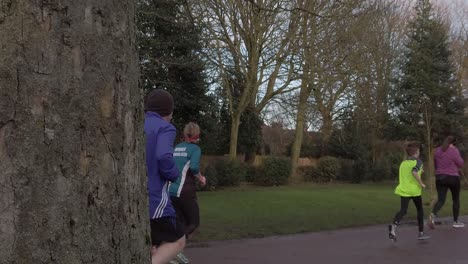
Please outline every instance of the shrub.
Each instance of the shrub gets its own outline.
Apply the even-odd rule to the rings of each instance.
[[[308,167],[303,167],[301,170],[305,181],[308,182],[319,182],[319,174],[317,168],[313,166],[306,166]]]
[[[387,155],[386,158],[390,164],[389,166],[390,168],[390,172],[389,179],[398,179],[399,172],[399,168],[401,163],[404,158],[404,154],[401,152],[392,152]]]
[[[218,186],[223,187],[235,186],[239,186],[241,182],[245,180],[247,172],[247,166],[238,161],[225,160],[221,160],[216,163],[215,167],[216,171]]]
[[[291,167],[289,159],[282,158],[276,157],[266,157],[263,161],[258,170],[255,176],[254,183],[261,186],[276,186],[283,185],[287,184],[289,176],[291,169]]]
[[[374,181],[380,181],[398,178],[399,170],[399,166],[403,158],[401,153],[389,153],[378,159],[377,159],[375,163],[370,171],[370,179]]]
[[[306,181],[323,182],[330,182],[336,180],[340,171],[340,163],[338,159],[334,157],[328,156],[320,158],[318,162],[316,167],[312,167],[305,169],[304,174],[304,178]]]
[[[218,185],[217,172],[215,168],[216,167],[209,165],[211,166],[206,167],[204,174],[203,174],[206,178],[206,185],[202,187],[197,183],[198,190],[203,191],[213,191],[217,189]]]
[[[385,158],[380,158],[382,159],[377,159],[369,171],[369,180],[371,180],[375,182],[379,181],[383,181],[383,180],[388,178],[391,173],[389,163]]]
[[[251,165],[245,165],[247,166],[246,170],[246,174],[245,178],[246,182],[253,183],[255,181],[258,169],[255,166]]]
[[[365,180],[367,175],[369,172],[369,162],[365,160],[361,159],[362,160],[356,160],[353,165],[352,180],[353,183],[360,183]]]
[[[337,180],[342,181],[348,182],[352,182],[353,176],[353,169],[354,161],[349,159],[341,159],[339,160],[340,164],[340,169],[338,175]]]

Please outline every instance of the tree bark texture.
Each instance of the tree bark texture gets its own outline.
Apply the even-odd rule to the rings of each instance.
[[[291,170],[290,177],[292,178],[296,176],[303,140],[304,135],[307,109],[307,101],[311,92],[311,88],[305,81],[301,86],[298,105],[297,109],[296,120],[295,136],[292,144],[291,153]]]
[[[0,0],[0,130],[0,263],[149,263],[147,196],[142,141],[142,98],[138,85],[139,72],[135,40],[134,3],[129,0],[88,0],[84,1],[64,0]]]
[[[241,113],[236,113],[232,116],[231,121],[231,126],[230,139],[229,158],[231,160],[235,160],[237,157],[237,151],[238,135],[240,123]]]

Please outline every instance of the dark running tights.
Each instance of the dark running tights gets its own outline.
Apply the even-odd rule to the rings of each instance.
[[[399,212],[395,215],[394,220],[394,224],[399,224],[403,217],[406,215],[408,207],[410,200],[413,200],[415,206],[417,210],[417,214],[418,226],[419,232],[423,232],[424,228],[424,216],[422,200],[421,196],[417,196],[415,197],[401,197],[401,207]]]
[[[171,197],[172,203],[176,211],[177,216],[179,220],[184,226],[184,231],[187,237],[187,238],[196,230],[200,223],[199,208],[196,195],[183,195],[180,197]]]
[[[443,206],[446,200],[447,192],[449,188],[452,196],[453,205],[452,210],[453,208],[453,217],[454,221],[458,221],[460,202],[460,191],[461,187],[460,180],[459,176],[440,175],[436,175],[436,185],[438,196],[438,200],[434,207],[432,212],[436,215]]]

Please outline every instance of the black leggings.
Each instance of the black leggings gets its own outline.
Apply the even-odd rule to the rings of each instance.
[[[447,194],[449,188],[452,195],[453,207],[453,217],[454,221],[458,221],[460,202],[460,192],[461,186],[460,181],[460,177],[456,176],[442,175],[436,175],[436,185],[438,196],[438,200],[434,207],[432,212],[436,215],[443,206],[445,202]]]
[[[196,195],[181,195],[181,197],[171,197],[171,200],[176,212],[178,220],[182,223],[184,227],[184,231],[187,237],[193,233],[199,225],[200,223],[199,208]]]
[[[401,197],[401,207],[399,212],[395,215],[394,220],[394,224],[399,224],[403,217],[406,215],[408,207],[410,200],[413,200],[417,210],[417,216],[419,233],[424,231],[424,216],[422,200],[421,196],[417,196],[415,197]]]

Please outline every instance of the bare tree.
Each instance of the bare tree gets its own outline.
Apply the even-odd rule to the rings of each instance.
[[[299,157],[306,120],[308,103],[311,99],[322,119],[322,131],[329,137],[333,124],[333,114],[339,106],[339,102],[346,103],[345,97],[350,86],[349,82],[353,79],[352,69],[348,61],[353,55],[352,44],[349,37],[352,23],[365,7],[362,1],[349,1],[345,3],[341,1],[298,1],[296,10],[300,13],[300,27],[299,32],[300,36],[302,65],[301,72],[301,85],[297,107],[296,133],[291,152],[292,166],[291,175],[295,174]]]
[[[456,67],[457,77],[460,81],[458,96],[468,96],[468,86],[466,83],[466,78],[464,74],[465,71],[464,64],[468,55],[468,19],[466,15],[468,11],[468,3],[461,1],[452,1],[450,6],[444,7],[447,9],[446,14],[450,14],[445,17],[448,21],[446,22],[451,29],[450,31],[451,33],[451,49],[452,53],[453,61]],[[440,5],[449,5],[445,2]]]
[[[229,155],[232,160],[237,156],[237,138],[241,115],[248,107],[252,107],[258,116],[272,98],[280,94],[295,89],[289,85],[295,78],[296,71],[294,54],[297,25],[296,19],[287,9],[291,1],[279,0],[254,1],[222,0],[203,0],[193,7],[200,23],[204,23],[206,47],[205,54],[207,59],[212,65],[220,79],[220,83],[229,104],[229,111],[231,118],[230,151]]]
[[[395,77],[395,72],[398,68],[398,63],[403,55],[404,41],[406,34],[407,17],[412,7],[407,3],[398,3],[390,1],[377,1],[375,7],[374,11],[362,17],[359,23],[362,29],[356,32],[355,36],[359,41],[356,47],[360,55],[357,59],[355,65],[357,72],[354,92],[352,96],[355,115],[359,122],[366,122],[366,127],[369,132],[366,137],[372,148],[372,161],[376,162],[380,141],[383,136],[383,130],[389,115],[389,95],[392,91],[393,81]]]
[[[145,170],[143,166],[141,97],[138,85],[138,59],[136,54],[133,1],[101,0],[78,1],[64,0],[60,1],[0,1],[1,64],[0,69],[0,242],[0,263],[149,263],[149,247],[145,240],[148,224]]]

